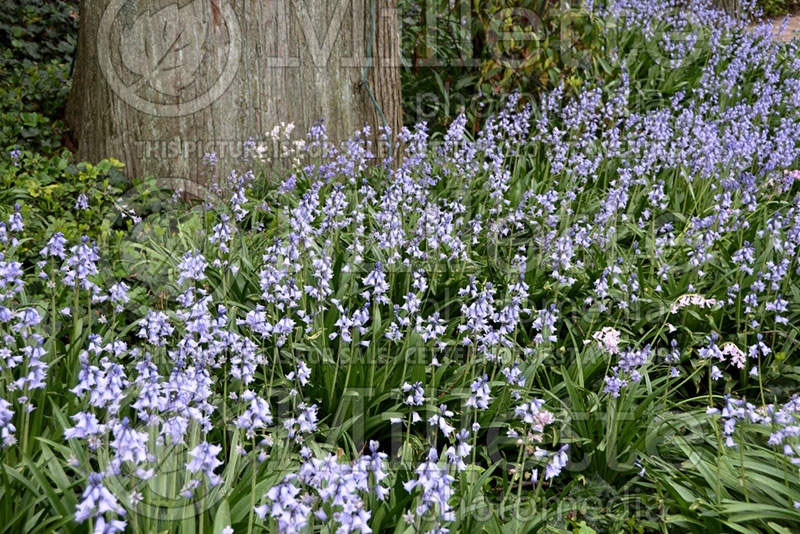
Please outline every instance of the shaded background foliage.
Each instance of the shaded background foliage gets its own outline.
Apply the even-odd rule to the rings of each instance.
[[[63,110],[70,85],[70,70],[77,37],[78,21],[78,3],[59,0],[8,0],[0,8],[0,102],[0,146],[6,147],[19,144],[30,150],[52,152],[61,145],[64,128],[62,120]]]

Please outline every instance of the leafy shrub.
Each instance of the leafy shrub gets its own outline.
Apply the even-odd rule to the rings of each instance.
[[[35,243],[39,243],[56,227],[69,239],[77,239],[84,234],[107,242],[111,232],[109,213],[114,210],[114,202],[127,187],[127,181],[120,171],[122,164],[114,160],[104,160],[95,165],[87,163],[75,164],[68,150],[51,157],[27,151],[19,151],[7,161],[0,160],[0,175],[3,179],[2,202],[7,217],[14,206],[20,204],[24,206],[22,213],[27,222],[28,235]]]
[[[792,13],[800,7],[800,3],[795,0],[758,0],[757,5],[763,12],[764,16],[778,16]]]
[[[532,101],[540,94],[563,85],[573,90],[595,80],[594,55],[600,55],[603,42],[599,23],[589,10],[552,0],[478,1],[427,0],[423,2],[400,2],[403,23],[402,52],[407,64],[403,72],[404,106],[407,121],[411,124],[422,119],[432,119],[434,128],[446,125],[463,109],[467,110],[469,122],[477,129],[485,118],[502,108],[501,97],[519,91]]]
[[[53,153],[61,146],[61,139],[65,128],[59,117],[69,91],[72,56],[76,45],[78,25],[77,16],[78,10],[77,3],[59,0],[8,0],[0,10],[0,102],[0,147],[9,150],[19,145],[31,150]]]
[[[44,62],[52,60],[62,60],[73,53],[77,41],[76,34],[78,27],[78,6],[76,2],[60,0],[7,0],[0,12],[0,44],[4,51],[0,65],[5,67],[26,61],[33,62]]]
[[[124,278],[147,277],[164,267],[147,259],[139,244],[157,230],[163,238],[174,224],[173,213],[191,206],[173,191],[158,185],[154,178],[130,180],[121,173],[123,165],[114,159],[103,160],[95,164],[74,162],[71,154],[64,149],[60,154],[49,156],[16,149],[7,161],[0,158],[0,175],[2,182],[0,197],[0,217],[7,217],[18,211],[26,222],[26,240],[21,243],[17,252],[19,258],[26,263],[35,262],[41,248],[40,244],[55,232],[60,232],[68,241],[76,241],[85,235],[105,250],[115,272]],[[192,217],[187,213],[178,218],[185,221]]]

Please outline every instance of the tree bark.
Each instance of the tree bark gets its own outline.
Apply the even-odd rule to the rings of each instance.
[[[81,27],[72,88],[67,107],[67,118],[80,159],[94,161],[111,156],[125,162],[128,176],[152,176],[190,191],[208,185],[203,158],[207,152],[217,153],[216,175],[223,179],[242,155],[242,143],[251,138],[258,144],[273,127],[283,122],[296,124],[296,139],[324,118],[330,143],[338,144],[369,123],[377,147],[378,128],[385,123],[395,134],[402,125],[398,16],[394,0],[81,0]],[[366,67],[367,83],[362,83]]]
[[[727,12],[733,15],[739,15],[741,12],[741,5],[739,0],[712,0],[712,4],[718,8]]]

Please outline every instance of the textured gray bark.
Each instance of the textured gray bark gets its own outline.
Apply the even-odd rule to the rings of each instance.
[[[374,134],[383,123],[362,82],[373,20],[374,34],[368,72],[369,86],[393,133],[401,127],[400,60],[397,10],[392,0],[82,0],[78,51],[67,114],[80,159],[93,161],[112,156],[126,163],[128,176],[154,175],[160,179],[203,183],[203,153],[215,148],[221,163],[217,173],[222,177],[230,167],[229,157],[238,157],[240,144],[250,138],[259,142],[276,124],[294,122],[298,139],[319,119],[325,118],[330,142],[338,143],[369,122]],[[374,17],[369,16],[374,1]]]

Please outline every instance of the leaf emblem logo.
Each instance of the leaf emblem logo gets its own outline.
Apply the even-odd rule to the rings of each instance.
[[[155,12],[146,12],[139,15],[134,24],[121,33],[121,58],[124,66],[132,72],[141,76],[136,85],[140,86],[148,83],[154,89],[163,94],[176,97],[180,95],[181,91],[195,80],[195,75],[204,55],[203,45],[206,39],[208,27],[208,14],[205,8],[207,3],[202,0],[197,0],[179,9],[178,4],[171,4]]]
[[[174,1],[166,6],[138,12],[138,3],[131,0],[110,0],[100,21],[96,43],[97,55],[101,70],[113,92],[130,106],[147,114],[164,117],[176,117],[190,115],[211,105],[226,91],[236,76],[242,51],[242,38],[238,18],[233,8],[234,0],[206,0]]]

